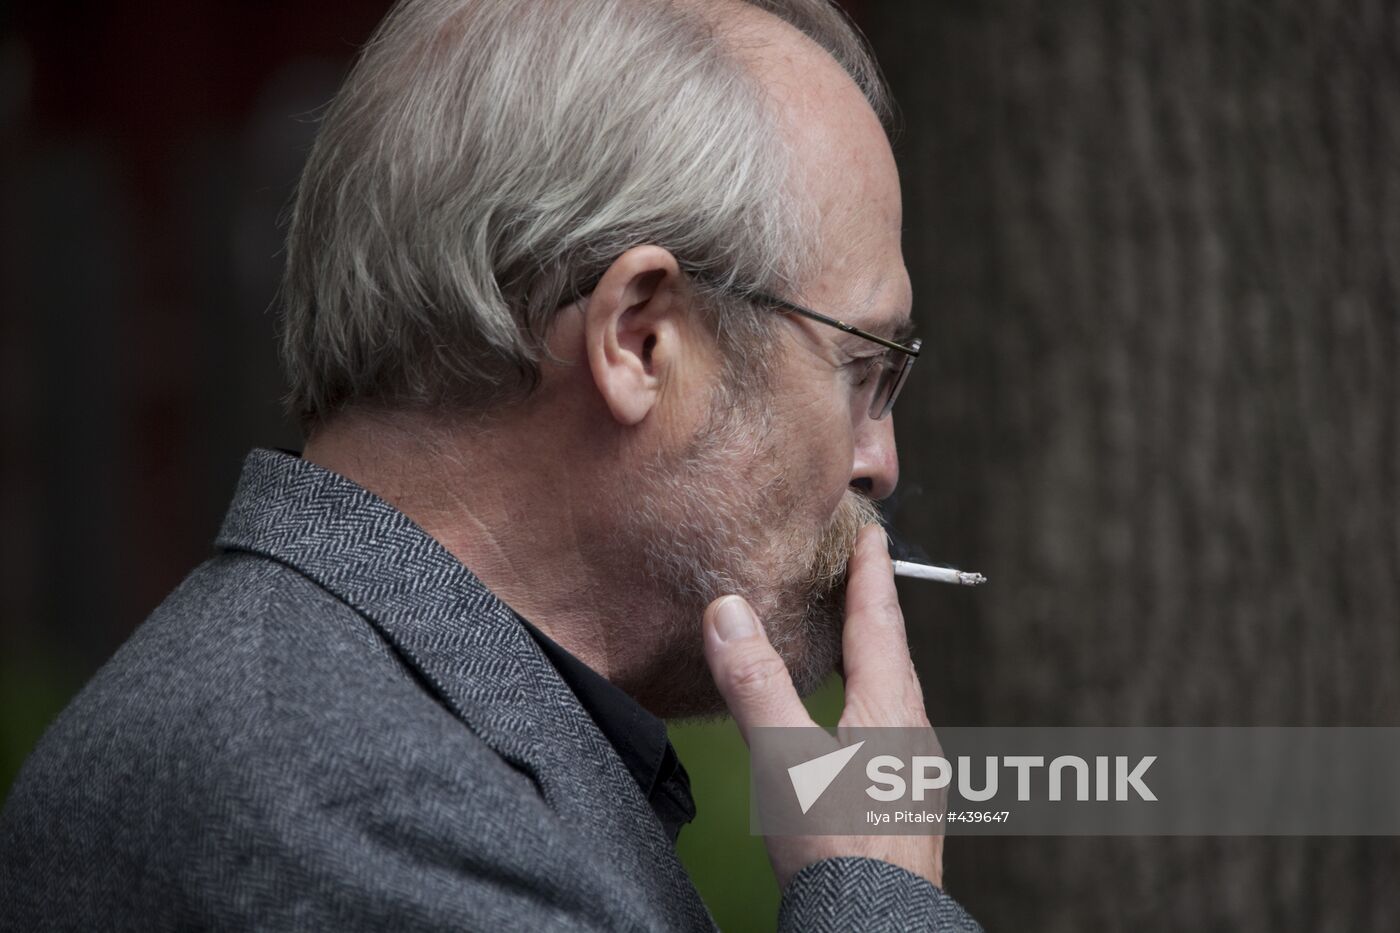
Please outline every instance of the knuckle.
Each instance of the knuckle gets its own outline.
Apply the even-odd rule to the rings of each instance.
[[[897,592],[891,591],[883,594],[877,601],[877,610],[881,616],[893,621],[903,622],[902,608],[898,600]]]
[[[768,694],[786,673],[783,663],[776,654],[765,653],[746,658],[734,667],[730,678],[731,688],[742,698],[758,697]]]
[[[928,727],[930,723],[921,692],[915,683],[912,689],[897,690],[892,695],[879,697],[849,696],[842,719],[843,724],[857,726],[914,727]]]
[[[907,703],[915,719],[921,725],[928,725],[927,709],[925,697],[916,669],[911,661],[909,669],[909,677],[907,689]]]
[[[911,708],[909,719],[909,724],[912,726],[926,728],[931,727],[931,722],[927,714],[926,708],[921,703]]]
[[[897,593],[891,592],[881,594],[868,601],[861,608],[861,614],[876,622],[886,625],[902,625],[903,621],[902,608],[899,603]]]

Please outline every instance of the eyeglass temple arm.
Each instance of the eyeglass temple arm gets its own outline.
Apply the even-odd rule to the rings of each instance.
[[[789,311],[837,328],[845,332],[871,341],[888,349],[898,351],[915,358],[919,356],[920,350],[918,346],[907,346],[867,332],[839,320],[770,295],[763,294],[756,296],[761,300]]]

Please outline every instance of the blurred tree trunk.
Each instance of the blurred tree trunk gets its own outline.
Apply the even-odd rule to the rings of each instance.
[[[935,724],[1400,725],[1400,4],[1392,0],[1057,0],[882,0],[857,6],[904,113],[898,149],[906,192],[906,249],[930,356],[917,370],[898,415],[907,486],[895,518],[929,553],[990,575],[981,593],[905,591]],[[1394,930],[1400,903],[1400,840],[1389,838],[1239,839],[953,839],[948,848],[948,885],[991,930]]]

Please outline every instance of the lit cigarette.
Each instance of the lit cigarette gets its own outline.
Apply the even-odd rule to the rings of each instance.
[[[894,575],[959,585],[975,586],[986,582],[986,577],[979,573],[966,572],[950,568],[934,566],[899,560],[893,560]]]

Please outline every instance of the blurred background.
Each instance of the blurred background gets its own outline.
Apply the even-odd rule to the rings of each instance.
[[[909,587],[903,596],[933,722],[948,725],[1400,725],[1400,4],[1393,0],[851,0],[846,7],[869,35],[901,105],[907,252],[927,352],[898,407],[904,482],[893,512],[896,526],[931,556],[988,574],[987,588]],[[0,11],[0,703],[0,794],[52,716],[175,584],[206,556],[246,450],[301,445],[280,412],[272,301],[280,265],[280,216],[315,130],[315,118],[388,3],[278,1],[13,4]],[[1400,907],[1400,840],[1392,838],[952,838],[947,849],[947,887],[991,930],[1393,930]],[[725,930],[772,929],[778,896],[759,841],[747,835],[747,757],[730,726],[679,726],[674,737],[696,785],[700,818],[681,835],[682,853]],[[842,698],[834,683],[812,701],[821,719],[833,720]]]

